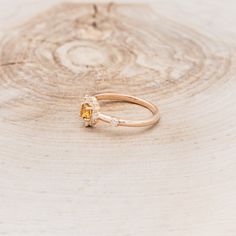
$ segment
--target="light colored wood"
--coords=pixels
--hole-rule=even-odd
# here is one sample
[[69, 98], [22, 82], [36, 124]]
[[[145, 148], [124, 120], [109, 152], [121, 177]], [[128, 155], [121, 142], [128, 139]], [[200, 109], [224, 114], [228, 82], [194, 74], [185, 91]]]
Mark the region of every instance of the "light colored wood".
[[[0, 139], [0, 235], [29, 235], [138, 236], [236, 236], [236, 127], [235, 123], [236, 111], [236, 71], [235, 50], [236, 46], [235, 1], [206, 1], [202, 4], [194, 0], [177, 1], [173, 0], [149, 2], [151, 7], [139, 4], [94, 4], [61, 3], [57, 1], [22, 0], [21, 2], [1, 0], [0, 5]], [[160, 106], [161, 120], [158, 126], [149, 129], [115, 128], [104, 125], [91, 129], [82, 128], [79, 118], [79, 104], [84, 94], [112, 91], [130, 94], [152, 101]], [[119, 103], [112, 106], [105, 104], [104, 110], [113, 114], [123, 114], [120, 110], [131, 111], [127, 116], [140, 118], [147, 115], [144, 110]]]

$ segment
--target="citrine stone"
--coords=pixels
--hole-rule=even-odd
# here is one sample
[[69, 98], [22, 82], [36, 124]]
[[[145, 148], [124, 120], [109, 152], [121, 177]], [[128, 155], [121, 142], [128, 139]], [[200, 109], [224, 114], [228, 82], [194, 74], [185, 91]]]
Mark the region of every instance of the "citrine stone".
[[82, 119], [86, 121], [90, 121], [92, 117], [92, 111], [93, 113], [92, 106], [90, 104], [86, 103], [85, 103], [81, 105], [80, 115]]

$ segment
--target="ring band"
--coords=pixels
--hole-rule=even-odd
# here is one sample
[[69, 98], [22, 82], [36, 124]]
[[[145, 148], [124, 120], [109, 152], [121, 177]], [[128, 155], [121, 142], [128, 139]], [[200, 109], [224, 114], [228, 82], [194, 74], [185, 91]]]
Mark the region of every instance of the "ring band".
[[[160, 118], [159, 110], [156, 105], [150, 102], [130, 95], [111, 93], [104, 93], [91, 96], [85, 96], [80, 109], [80, 116], [85, 123], [85, 126], [94, 126], [99, 122], [97, 121], [102, 121], [110, 124], [114, 126], [138, 127], [148, 126], [156, 124]], [[141, 120], [130, 120], [122, 119], [103, 114], [100, 110], [99, 100], [107, 100], [127, 102], [136, 104], [146, 108], [152, 112], [153, 116], [147, 119]]]

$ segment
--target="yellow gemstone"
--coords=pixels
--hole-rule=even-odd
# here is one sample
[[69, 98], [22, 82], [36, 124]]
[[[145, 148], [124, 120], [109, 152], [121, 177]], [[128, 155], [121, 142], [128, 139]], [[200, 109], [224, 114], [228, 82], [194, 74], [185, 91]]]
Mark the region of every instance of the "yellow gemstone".
[[81, 105], [80, 115], [82, 119], [86, 121], [90, 121], [92, 117], [92, 113], [93, 109], [92, 111], [92, 106], [87, 103], [85, 103]]

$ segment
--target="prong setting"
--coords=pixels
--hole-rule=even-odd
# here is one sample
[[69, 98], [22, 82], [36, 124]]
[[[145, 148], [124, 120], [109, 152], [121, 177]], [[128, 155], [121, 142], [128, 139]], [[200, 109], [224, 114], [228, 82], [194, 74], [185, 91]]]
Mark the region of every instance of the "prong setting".
[[92, 96], [85, 96], [81, 105], [80, 112], [80, 116], [81, 118], [84, 122], [85, 127], [91, 127], [95, 126], [98, 120], [98, 115], [100, 108], [98, 103], [96, 97]]

